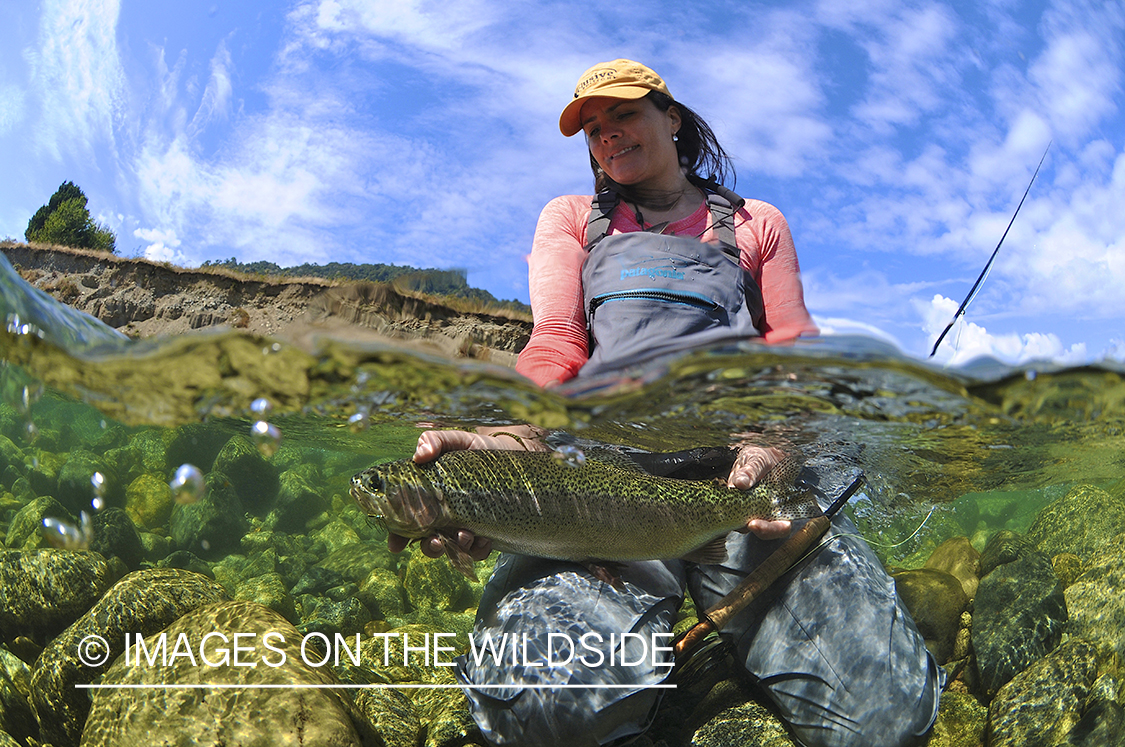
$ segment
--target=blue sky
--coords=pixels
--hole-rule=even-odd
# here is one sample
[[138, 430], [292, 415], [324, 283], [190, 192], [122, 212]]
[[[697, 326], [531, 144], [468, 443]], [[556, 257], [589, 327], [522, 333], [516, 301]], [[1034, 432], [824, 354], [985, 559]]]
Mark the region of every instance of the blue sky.
[[502, 298], [527, 300], [526, 257], [539, 209], [556, 194], [588, 193], [592, 183], [582, 140], [560, 136], [556, 120], [580, 73], [596, 62], [628, 56], [662, 73], [674, 95], [705, 116], [736, 160], [739, 194], [772, 202], [788, 216], [797, 244], [808, 306], [825, 331], [860, 331], [889, 338], [910, 355], [925, 356], [998, 241], [1048, 141], [1054, 141], [1042, 171], [966, 321], [938, 360], [958, 362], [986, 351], [1012, 363], [1040, 356], [1074, 364], [1125, 353], [1125, 2], [977, 0], [970, 2], [633, 2], [586, 4], [540, 0], [317, 0], [264, 3], [149, 3], [108, 0], [0, 1], [0, 237], [22, 238], [28, 219], [65, 179], [84, 188], [95, 216], [118, 234], [119, 253], [193, 265], [209, 259], [271, 260], [282, 265], [333, 261], [398, 263], [468, 270], [470, 282]]

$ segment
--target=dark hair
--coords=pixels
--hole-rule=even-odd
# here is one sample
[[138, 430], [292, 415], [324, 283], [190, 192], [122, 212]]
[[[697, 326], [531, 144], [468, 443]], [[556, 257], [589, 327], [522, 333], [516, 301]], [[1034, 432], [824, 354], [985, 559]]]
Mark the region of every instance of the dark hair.
[[[660, 111], [665, 112], [674, 105], [681, 115], [681, 126], [677, 134], [676, 146], [681, 166], [691, 181], [697, 184], [708, 181], [732, 188], [736, 179], [734, 167], [729, 156], [718, 142], [710, 126], [697, 114], [685, 105], [658, 91], [652, 91], [643, 98], [650, 100]], [[629, 186], [616, 183], [605, 174], [591, 153], [590, 161], [595, 181], [595, 193], [612, 189], [625, 200], [646, 202], [645, 196]], [[729, 177], [731, 184], [726, 184]]]

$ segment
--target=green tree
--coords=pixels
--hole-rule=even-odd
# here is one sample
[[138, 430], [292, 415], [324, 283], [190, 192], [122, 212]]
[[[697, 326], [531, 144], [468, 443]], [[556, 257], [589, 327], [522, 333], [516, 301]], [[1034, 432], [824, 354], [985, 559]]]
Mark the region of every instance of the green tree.
[[115, 252], [116, 237], [112, 231], [94, 222], [87, 208], [87, 198], [81, 189], [72, 182], [66, 181], [54, 193], [47, 204], [39, 208], [29, 221], [25, 235], [26, 241], [58, 244], [73, 247], [100, 249], [109, 252]]

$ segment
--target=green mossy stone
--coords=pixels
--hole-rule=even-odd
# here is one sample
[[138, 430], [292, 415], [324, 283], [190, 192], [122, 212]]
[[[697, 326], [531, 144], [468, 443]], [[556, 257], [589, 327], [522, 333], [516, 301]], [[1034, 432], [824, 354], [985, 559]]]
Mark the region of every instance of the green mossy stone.
[[115, 579], [105, 559], [96, 552], [44, 549], [31, 551], [0, 551], [0, 640], [9, 640], [23, 634], [42, 644], [82, 616], [112, 584]]
[[14, 678], [8, 671], [8, 661], [0, 661], [0, 731], [25, 743], [28, 737], [38, 737], [39, 725], [28, 699], [29, 693], [17, 678], [28, 671], [25, 664]]
[[[279, 614], [261, 605], [241, 601], [206, 604], [183, 615], [163, 631], [171, 642], [183, 635], [198, 652], [204, 636], [214, 631], [226, 636], [228, 643], [212, 637], [204, 651], [217, 666], [194, 665], [185, 657], [179, 657], [165, 666], [155, 667], [118, 660], [105, 674], [104, 683], [120, 685], [170, 684], [189, 685], [248, 685], [235, 688], [166, 688], [102, 690], [97, 693], [81, 736], [84, 747], [151, 744], [272, 746], [301, 744], [310, 747], [361, 747], [344, 696], [329, 687], [339, 683], [329, 666], [315, 667], [302, 660], [300, 633]], [[233, 635], [245, 634], [244, 645], [253, 650], [242, 654], [244, 661], [272, 661], [279, 665], [237, 666], [230, 657], [224, 664], [220, 648], [233, 649]], [[311, 685], [307, 687], [272, 689], [254, 686], [269, 684]], [[281, 651], [270, 651], [262, 643], [270, 633], [270, 646]]]
[[357, 597], [375, 615], [384, 619], [401, 618], [405, 611], [405, 603], [401, 579], [393, 572], [384, 568], [373, 568], [360, 583]]
[[310, 535], [313, 539], [322, 542], [327, 548], [329, 553], [334, 553], [342, 549], [360, 542], [358, 534], [350, 527], [339, 521], [332, 521], [325, 526]]
[[278, 470], [268, 462], [249, 439], [240, 435], [232, 436], [215, 457], [212, 472], [223, 473], [232, 484], [246, 510], [256, 515], [263, 516], [272, 508], [278, 493], [279, 485]]
[[940, 665], [949, 661], [952, 654], [962, 614], [968, 607], [969, 600], [960, 581], [949, 573], [930, 568], [902, 571], [893, 575], [897, 593], [911, 614], [929, 649]]
[[1097, 675], [1097, 648], [1092, 644], [1077, 638], [1072, 639], [1019, 674], [999, 690], [989, 707], [990, 732], [989, 747], [1026, 747], [1030, 745], [1067, 745], [1072, 732], [1082, 716], [1082, 712]]
[[276, 504], [267, 522], [273, 529], [290, 532], [303, 532], [310, 521], [330, 508], [331, 502], [328, 496], [322, 491], [316, 490], [306, 477], [303, 471], [289, 470], [280, 474]]
[[1116, 537], [1125, 531], [1125, 498], [1112, 496], [1107, 492], [1091, 485], [1078, 485], [1064, 496], [1043, 509], [1029, 530], [1026, 538], [1039, 549], [1051, 556], [1066, 552], [1072, 553], [1084, 560], [1106, 547], [1111, 545]]
[[172, 492], [168, 482], [160, 474], [144, 473], [129, 483], [125, 493], [125, 510], [136, 525], [143, 530], [151, 530], [165, 525], [170, 518], [175, 504]]
[[796, 747], [796, 744], [786, 731], [779, 719], [763, 706], [753, 701], [749, 701], [722, 711], [696, 730], [692, 735], [690, 744], [694, 747], [728, 747], [732, 745], [755, 745], [755, 747]]
[[975, 697], [967, 693], [945, 692], [941, 696], [938, 716], [925, 747], [981, 747], [984, 743], [984, 735], [988, 717], [988, 709], [977, 701]]
[[1121, 660], [1125, 660], [1125, 534], [1121, 534], [1106, 550], [1091, 556], [1085, 567], [1085, 571], [1064, 591], [1069, 617], [1068, 632], [1072, 635], [1095, 643], [1108, 653], [1112, 652]]
[[43, 530], [43, 519], [52, 518], [76, 525], [75, 517], [53, 497], [45, 496], [33, 500], [18, 511], [10, 522], [4, 544], [11, 549], [31, 550], [50, 547]]
[[[50, 642], [36, 661], [32, 680], [33, 702], [37, 713], [52, 713], [52, 718], [41, 722], [41, 740], [58, 746], [77, 744], [90, 709], [90, 693], [74, 686], [92, 682], [108, 670], [116, 657], [123, 652], [126, 633], [148, 635], [158, 632], [192, 609], [226, 598], [224, 590], [212, 580], [201, 575], [177, 569], [154, 568], [128, 574], [107, 591], [95, 605], [61, 634]], [[92, 635], [98, 635], [109, 645], [109, 654], [100, 665], [83, 664], [78, 658], [80, 643]], [[159, 674], [164, 667], [155, 667], [150, 670]], [[147, 739], [135, 743], [151, 743]]]
[[388, 747], [417, 747], [423, 733], [423, 726], [411, 699], [400, 690], [388, 689], [362, 689], [353, 697], [356, 707], [373, 733]]
[[455, 610], [469, 587], [466, 578], [453, 568], [446, 557], [429, 558], [420, 551], [415, 549], [410, 556], [403, 580], [403, 586], [408, 600], [412, 606], [419, 609], [430, 608], [445, 610]]
[[248, 526], [241, 501], [230, 480], [221, 472], [211, 472], [206, 479], [207, 488], [204, 497], [193, 503], [175, 506], [170, 521], [170, 534], [177, 549], [187, 550], [205, 558], [217, 558], [240, 546], [240, 542]]
[[116, 472], [107, 460], [90, 452], [79, 450], [72, 453], [59, 470], [57, 478], [57, 487], [53, 496], [74, 513], [82, 511], [92, 512], [92, 502], [95, 496], [92, 480], [95, 473], [100, 473], [104, 479], [104, 496], [110, 505], [119, 505], [120, 486], [118, 484]]
[[348, 544], [336, 550], [323, 560], [319, 562], [317, 566], [337, 572], [356, 583], [362, 583], [375, 569], [383, 569], [393, 573], [397, 568], [397, 557], [387, 549], [386, 542], [367, 541]]
[[966, 595], [970, 599], [974, 598], [979, 584], [981, 554], [972, 545], [967, 536], [951, 537], [938, 546], [926, 561], [924, 567], [949, 573], [959, 580]]
[[299, 624], [300, 620], [295, 603], [285, 586], [279, 574], [272, 572], [245, 580], [238, 585], [233, 596], [237, 600], [254, 602], [267, 607], [282, 615], [286, 620], [295, 625]]

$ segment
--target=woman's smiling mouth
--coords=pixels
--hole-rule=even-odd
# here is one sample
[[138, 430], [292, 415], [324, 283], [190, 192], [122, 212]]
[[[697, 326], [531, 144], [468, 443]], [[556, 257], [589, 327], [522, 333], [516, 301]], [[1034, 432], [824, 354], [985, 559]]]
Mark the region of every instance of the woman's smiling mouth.
[[632, 151], [638, 148], [640, 146], [634, 145], [620, 150], [610, 155], [609, 159], [611, 161], [624, 154]]

